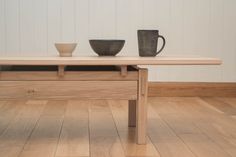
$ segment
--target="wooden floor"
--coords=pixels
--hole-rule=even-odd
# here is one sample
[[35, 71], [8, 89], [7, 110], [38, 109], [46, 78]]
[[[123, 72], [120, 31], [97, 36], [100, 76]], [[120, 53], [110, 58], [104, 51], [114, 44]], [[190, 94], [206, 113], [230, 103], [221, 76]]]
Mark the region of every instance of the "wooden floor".
[[24, 101], [0, 101], [0, 157], [86, 157], [90, 156], [95, 157], [190, 157], [236, 157], [236, 98], [201, 98], [197, 97], [185, 98], [176, 97], [172, 98], [165, 97], [149, 98], [148, 121], [148, 138], [147, 145], [135, 145], [135, 132], [134, 128], [127, 128], [127, 121], [128, 113], [126, 101], [74, 101], [38, 101], [34, 100]]

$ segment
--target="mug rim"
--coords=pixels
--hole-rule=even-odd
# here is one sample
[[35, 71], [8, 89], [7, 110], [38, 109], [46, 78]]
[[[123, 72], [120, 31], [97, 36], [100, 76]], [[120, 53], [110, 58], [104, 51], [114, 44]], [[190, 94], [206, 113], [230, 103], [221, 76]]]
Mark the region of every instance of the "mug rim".
[[159, 32], [159, 30], [149, 29], [142, 29], [140, 30], [136, 30], [139, 31], [155, 31]]

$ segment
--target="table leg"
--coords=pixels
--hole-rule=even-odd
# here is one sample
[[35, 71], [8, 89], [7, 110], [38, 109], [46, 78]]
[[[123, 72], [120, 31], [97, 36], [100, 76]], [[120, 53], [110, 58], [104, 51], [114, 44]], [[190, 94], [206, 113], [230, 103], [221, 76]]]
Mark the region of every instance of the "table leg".
[[128, 118], [129, 116], [128, 122], [128, 126], [131, 127], [136, 127], [136, 105], [137, 101], [135, 100], [129, 100], [129, 105]]
[[136, 112], [137, 116], [136, 123], [137, 127], [136, 128], [136, 132], [137, 144], [146, 144], [146, 138], [147, 120], [147, 100], [148, 82], [148, 70], [146, 69], [140, 69], [139, 72], [138, 95], [137, 107]]

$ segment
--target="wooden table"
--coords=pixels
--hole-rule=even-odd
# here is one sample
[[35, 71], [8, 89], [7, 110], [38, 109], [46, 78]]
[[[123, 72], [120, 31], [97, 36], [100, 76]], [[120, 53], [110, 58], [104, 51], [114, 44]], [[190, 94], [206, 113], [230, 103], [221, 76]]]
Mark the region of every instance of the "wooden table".
[[139, 65], [220, 65], [222, 60], [214, 58], [192, 57], [184, 57], [162, 56], [160, 57], [67, 57], [4, 57], [0, 57], [0, 64], [1, 68], [0, 75], [0, 99], [81, 99], [124, 99], [129, 101], [129, 121], [128, 123], [130, 127], [136, 127], [137, 144], [146, 144], [147, 107], [146, 103], [147, 99], [148, 79], [148, 70], [144, 68], [138, 68]]

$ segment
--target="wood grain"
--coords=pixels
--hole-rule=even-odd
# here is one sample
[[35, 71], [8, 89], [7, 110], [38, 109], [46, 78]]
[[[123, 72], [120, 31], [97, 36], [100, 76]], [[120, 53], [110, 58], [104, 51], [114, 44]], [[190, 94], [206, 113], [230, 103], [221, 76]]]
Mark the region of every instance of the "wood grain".
[[205, 101], [213, 107], [228, 115], [233, 116], [235, 115], [236, 117], [236, 108], [234, 107], [229, 103], [223, 101], [216, 98], [210, 98], [202, 97], [204, 98], [200, 98]]
[[[148, 129], [148, 135], [162, 157], [178, 157], [180, 156], [185, 157], [195, 157], [195, 155], [190, 151], [188, 147], [173, 131], [160, 117], [151, 106], [149, 106], [148, 115], [149, 119], [148, 124], [149, 122]], [[153, 101], [153, 106], [154, 106], [156, 101]]]
[[155, 97], [148, 99], [148, 122], [147, 145], [139, 145], [135, 143], [135, 128], [128, 128], [128, 100], [91, 101], [75, 100], [35, 100], [31, 99], [27, 101], [24, 100], [4, 101], [0, 109], [0, 126], [6, 120], [6, 124], [0, 136], [0, 156], [21, 157], [39, 157], [43, 156], [48, 157], [70, 157], [74, 156], [83, 157], [109, 156], [120, 157], [177, 157], [181, 156], [192, 157], [198, 156], [209, 157], [213, 156], [220, 157], [236, 157], [236, 144], [235, 140], [236, 134], [236, 120], [229, 112], [229, 106], [224, 104], [230, 104], [231, 109], [235, 108], [236, 98], [218, 97], [206, 98], [192, 97]]
[[[162, 97], [191, 97], [195, 96], [208, 97], [217, 97], [215, 96], [222, 97], [235, 97], [236, 95], [236, 84], [234, 83], [188, 83], [184, 82], [180, 83], [172, 82], [149, 82], [148, 95], [149, 97], [153, 97], [157, 96]], [[79, 72], [80, 73], [65, 75], [63, 78], [59, 79], [60, 80], [71, 80], [69, 81], [76, 80], [82, 80], [80, 81], [87, 79], [90, 81], [97, 80], [105, 81], [111, 79], [116, 80], [114, 81], [123, 80], [136, 80], [137, 74], [132, 75], [134, 74], [129, 75], [129, 73], [126, 77], [118, 78], [119, 75], [120, 77], [120, 71], [115, 74], [109, 74], [107, 75], [102, 72], [103, 74], [99, 72], [95, 72], [93, 76], [87, 73]], [[44, 73], [37, 72], [37, 73], [15, 74], [6, 74], [6, 76], [3, 72], [2, 78], [0, 75], [0, 80], [11, 80], [15, 81], [20, 80], [32, 80], [36, 81], [43, 80], [49, 81], [58, 80], [57, 75], [55, 71], [55, 73], [51, 73], [43, 72]], [[94, 75], [98, 76], [97, 78], [93, 77]]]
[[217, 58], [213, 58], [188, 56], [185, 57], [181, 56], [170, 56], [148, 57], [127, 57], [123, 56], [115, 57], [109, 57], [94, 56], [90, 57], [1, 57], [0, 60], [0, 65], [219, 65], [223, 62], [221, 60]]
[[92, 101], [91, 104], [89, 115], [89, 119], [90, 125], [89, 124], [90, 136], [90, 147], [91, 157], [111, 156], [114, 157], [125, 157], [125, 154], [116, 129], [111, 112], [110, 111], [107, 102], [101, 101]]
[[10, 124], [0, 137], [0, 156], [18, 156], [20, 153], [24, 148], [24, 146], [32, 132], [39, 118], [44, 106], [43, 104], [41, 105], [36, 106], [28, 105], [25, 104], [25, 101], [19, 101], [19, 102], [14, 105], [16, 105], [20, 106], [21, 105], [23, 107]]
[[129, 81], [134, 80], [138, 80], [138, 73], [136, 72], [128, 71], [126, 76], [124, 77], [120, 75], [120, 72], [116, 71], [111, 71], [113, 72], [107, 71], [101, 71], [103, 72], [97, 71], [87, 71], [70, 72], [66, 71], [64, 76], [59, 78], [57, 72], [37, 71], [30, 71], [26, 72], [24, 71], [20, 72], [14, 71], [16, 72], [7, 71], [3, 71], [5, 72], [0, 72], [0, 81], [40, 81], [51, 81], [55, 80], [66, 81], [112, 81], [110, 80], [117, 81], [125, 80]]
[[61, 105], [56, 107], [60, 108], [57, 110], [60, 111], [55, 113], [54, 108], [50, 108], [49, 106], [51, 103], [55, 103], [55, 101], [49, 102], [51, 101], [49, 101], [42, 113], [42, 115], [39, 120], [36, 124], [35, 128], [26, 143], [23, 150], [22, 151], [19, 156], [22, 157], [33, 157], [31, 156], [39, 157], [43, 156], [48, 157], [54, 157], [56, 151], [59, 138], [64, 117], [65, 111], [65, 105], [67, 105], [65, 101], [58, 101], [57, 103]]
[[216, 144], [210, 139], [205, 135], [199, 134], [182, 134], [184, 135], [180, 135], [180, 136], [183, 140], [189, 147], [192, 152], [198, 156], [206, 156], [225, 157], [231, 157], [228, 153], [223, 150]]
[[65, 114], [64, 121], [58, 145], [56, 155], [57, 157], [74, 156], [89, 156], [90, 152], [89, 151], [89, 134], [88, 130], [89, 130], [88, 124], [89, 126], [88, 111], [89, 107], [86, 102], [87, 101], [79, 101], [75, 100], [77, 101], [69, 101], [67, 107]]
[[21, 152], [20, 157], [33, 157], [31, 156], [39, 157], [44, 156], [49, 157], [53, 157], [55, 153], [57, 147], [57, 143], [59, 136], [60, 130], [63, 122], [61, 117], [51, 116], [44, 116], [42, 117], [41, 117], [35, 129], [24, 147], [24, 150]]
[[236, 108], [236, 97], [227, 98], [225, 97], [219, 97], [217, 98], [231, 105], [235, 108]]
[[140, 144], [146, 144], [146, 139], [147, 121], [147, 103], [148, 85], [148, 70], [146, 69], [140, 69], [139, 71], [138, 94], [138, 98], [136, 108], [136, 133], [137, 143]]
[[50, 100], [50, 102], [49, 100], [45, 106], [43, 113], [42, 111], [42, 116], [57, 116], [61, 117], [64, 116], [67, 106], [67, 102], [69, 101], [66, 100]]
[[2, 106], [0, 108], [0, 135], [5, 131], [10, 124], [15, 118], [21, 110], [23, 107], [24, 101], [16, 101], [12, 100], [14, 101], [7, 101], [3, 103], [1, 100]]
[[[213, 102], [219, 103], [222, 101], [216, 102], [219, 99], [211, 98], [212, 102], [208, 97], [208, 101], [212, 103], [209, 104], [208, 102], [198, 98], [169, 98], [169, 102], [170, 101], [179, 107], [179, 108], [183, 113], [178, 112], [175, 114], [181, 115], [183, 121], [188, 121], [197, 128], [201, 132], [184, 133], [180, 133], [179, 135], [195, 154], [202, 156], [208, 156], [215, 153], [219, 156], [229, 156], [227, 155], [235, 156], [235, 152], [234, 150], [236, 145], [234, 141], [235, 131], [235, 122], [232, 120], [230, 115], [218, 112], [218, 110], [215, 110]], [[167, 122], [172, 128], [177, 134], [179, 130], [171, 123]], [[188, 125], [188, 124], [181, 123], [180, 125], [185, 129]], [[172, 115], [165, 115], [166, 118]], [[195, 146], [190, 146], [193, 144]], [[228, 108], [226, 105], [226, 109]], [[212, 106], [214, 107], [209, 107]]]
[[0, 84], [1, 91], [0, 94], [0, 98], [12, 99], [17, 98], [25, 99], [29, 98], [34, 99], [48, 99], [46, 98], [55, 99], [76, 99], [80, 98], [89, 99], [122, 99], [133, 100], [137, 99], [137, 81], [1, 81]]
[[236, 97], [236, 83], [212, 83], [188, 82], [190, 83], [184, 82], [149, 82], [149, 96], [153, 97], [157, 96], [162, 97], [208, 97]]

